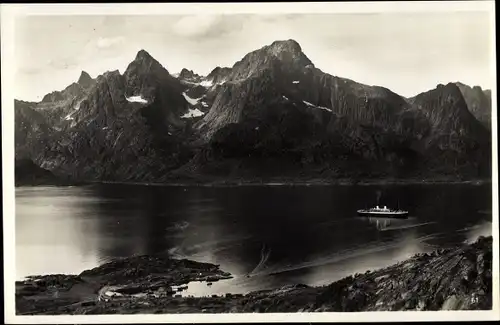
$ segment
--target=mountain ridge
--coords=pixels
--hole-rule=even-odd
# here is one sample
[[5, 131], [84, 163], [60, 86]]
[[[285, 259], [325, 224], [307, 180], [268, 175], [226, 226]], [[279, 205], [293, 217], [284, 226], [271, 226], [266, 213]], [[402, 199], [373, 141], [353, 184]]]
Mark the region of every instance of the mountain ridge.
[[[327, 177], [416, 177], [440, 166], [440, 159], [446, 162], [441, 170], [454, 175], [488, 175], [489, 131], [471, 110], [466, 85], [451, 82], [410, 98], [405, 98], [384, 87], [367, 85], [325, 73], [314, 66], [297, 42], [291, 39], [274, 42], [245, 55], [231, 67], [216, 67], [205, 77], [185, 68], [175, 77], [144, 49], [138, 52], [122, 75], [117, 70], [106, 72], [94, 79], [83, 70], [77, 81], [63, 91], [47, 94], [40, 103], [16, 102], [17, 111], [29, 112], [16, 119], [16, 129], [23, 130], [16, 133], [16, 149], [42, 166], [90, 179], [117, 180], [165, 180], [181, 177], [199, 177], [215, 173], [232, 177], [278, 176], [286, 170], [289, 175], [302, 174]], [[25, 131], [29, 118], [41, 120], [51, 131], [34, 133]], [[137, 172], [132, 169], [140, 161], [144, 161]], [[480, 163], [472, 163], [471, 158], [480, 159]], [[37, 117], [29, 109], [36, 111], [43, 118]], [[57, 143], [65, 143], [69, 151]], [[478, 88], [468, 87], [476, 93]]]

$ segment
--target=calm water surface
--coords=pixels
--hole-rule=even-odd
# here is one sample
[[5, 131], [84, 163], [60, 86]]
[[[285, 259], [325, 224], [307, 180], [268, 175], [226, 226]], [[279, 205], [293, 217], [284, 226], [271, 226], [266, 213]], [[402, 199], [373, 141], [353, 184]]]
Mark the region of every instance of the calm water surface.
[[[97, 185], [77, 187], [16, 187], [16, 275], [19, 280], [28, 275], [59, 273], [77, 274], [118, 257], [169, 251], [175, 256], [219, 264], [223, 270], [231, 272], [236, 278], [208, 286], [204, 283], [190, 283], [184, 295], [204, 295], [230, 292], [241, 293], [296, 283], [315, 285], [326, 284], [348, 275], [393, 264], [414, 254], [473, 240], [479, 236], [491, 234], [491, 184], [483, 185], [328, 186], [254, 186], [232, 187], [166, 187], [127, 185]], [[392, 220], [356, 218], [356, 209], [377, 205], [377, 199], [380, 205], [410, 210], [410, 218], [406, 220]]]

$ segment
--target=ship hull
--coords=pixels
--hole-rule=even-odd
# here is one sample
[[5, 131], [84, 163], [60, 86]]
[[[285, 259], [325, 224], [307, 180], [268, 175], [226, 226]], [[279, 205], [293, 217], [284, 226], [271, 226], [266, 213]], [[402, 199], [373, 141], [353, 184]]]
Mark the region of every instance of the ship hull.
[[376, 212], [362, 211], [358, 211], [358, 216], [367, 217], [391, 218], [403, 219], [408, 218], [408, 212]]

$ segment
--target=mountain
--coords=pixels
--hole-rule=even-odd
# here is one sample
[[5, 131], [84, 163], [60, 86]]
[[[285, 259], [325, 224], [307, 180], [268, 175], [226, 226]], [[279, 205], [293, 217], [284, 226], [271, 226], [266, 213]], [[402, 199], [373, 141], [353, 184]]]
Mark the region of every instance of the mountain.
[[[455, 86], [452, 96], [459, 100], [457, 105], [448, 105], [441, 91], [428, 93], [413, 99], [406, 99], [382, 87], [364, 85], [347, 79], [329, 75], [316, 68], [295, 40], [278, 41], [248, 54], [233, 66], [225, 82], [220, 88], [210, 110], [196, 126], [209, 144], [208, 149], [199, 155], [197, 164], [189, 170], [205, 170], [210, 173], [216, 170], [233, 175], [276, 175], [280, 173], [293, 176], [303, 172], [309, 175], [320, 173], [323, 177], [366, 177], [370, 175], [389, 176], [409, 176], [433, 169], [438, 173], [445, 170], [451, 173], [460, 173], [461, 168], [468, 168], [467, 163], [474, 165], [468, 173], [476, 174], [479, 167], [469, 160], [489, 152], [489, 134], [469, 112], [461, 94]], [[453, 153], [454, 160], [447, 160], [445, 167], [433, 155], [435, 146], [428, 146], [452, 131], [460, 134], [447, 143], [441, 142], [437, 145], [440, 150]], [[481, 168], [481, 173], [488, 173], [488, 158]], [[481, 153], [472, 149], [477, 146], [482, 148]]]
[[[151, 181], [169, 181], [173, 179], [242, 178], [246, 179], [283, 177], [288, 178], [337, 178], [434, 177], [445, 175], [456, 177], [486, 177], [490, 176], [491, 134], [475, 115], [486, 110], [471, 109], [471, 98], [461, 85], [450, 83], [411, 98], [405, 98], [383, 87], [367, 85], [326, 73], [315, 67], [296, 40], [277, 41], [249, 53], [231, 67], [217, 67], [207, 76], [201, 76], [186, 68], [174, 77], [145, 50], [139, 51], [124, 73], [109, 71], [94, 79], [83, 73], [75, 84], [39, 103], [15, 102], [20, 121], [15, 123], [19, 134], [19, 150], [43, 167], [83, 179]], [[30, 123], [37, 126], [36, 134], [25, 128]], [[61, 106], [68, 115], [55, 114]]]
[[212, 70], [206, 78], [207, 83], [216, 84], [221, 84], [225, 82], [231, 72], [231, 68], [225, 67], [216, 67], [216, 68]]
[[185, 68], [183, 68], [179, 74], [178, 78], [186, 81], [195, 82], [200, 82], [202, 79], [203, 78], [199, 75], [193, 72], [193, 70], [189, 70]]
[[57, 130], [61, 130], [66, 128], [71, 124], [72, 116], [79, 108], [80, 103], [88, 94], [96, 82], [87, 72], [82, 71], [80, 76], [77, 82], [73, 82], [62, 91], [54, 91], [44, 96], [41, 102], [35, 104], [33, 107], [36, 111], [43, 112], [44, 116], [52, 127]]
[[419, 110], [408, 100], [382, 87], [364, 85], [351, 80], [330, 75], [316, 68], [294, 40], [276, 42], [248, 54], [232, 67], [216, 96], [210, 110], [196, 125], [209, 147], [200, 153], [194, 166], [189, 166], [189, 171], [196, 170], [211, 173], [216, 170], [234, 175], [276, 175], [280, 173], [292, 176], [302, 172], [310, 175], [318, 173], [325, 177], [337, 177], [355, 175], [362, 177], [378, 173], [382, 176], [393, 175], [406, 175], [417, 168], [418, 163], [425, 160], [416, 158], [427, 154], [421, 141], [431, 132], [432, 125], [425, 111]]
[[195, 123], [202, 118], [208, 111], [212, 104], [221, 84], [224, 83], [230, 69], [217, 67], [207, 76], [202, 76], [195, 74], [192, 70], [182, 69], [177, 78], [178, 78], [184, 87], [183, 95], [190, 105], [191, 111], [185, 116], [189, 116]]
[[200, 128], [205, 130], [208, 137], [222, 127], [230, 123], [236, 123], [246, 118], [247, 113], [254, 110], [248, 107], [257, 107], [262, 108], [264, 103], [287, 101], [296, 105], [305, 105], [309, 107], [311, 112], [318, 112], [322, 110], [332, 113], [327, 115], [331, 119], [330, 130], [341, 125], [340, 119], [346, 118], [348, 123], [344, 128], [352, 126], [351, 124], [375, 123], [389, 125], [393, 128], [400, 128], [398, 121], [410, 107], [403, 98], [382, 87], [373, 87], [360, 84], [350, 80], [329, 75], [316, 68], [302, 51], [300, 45], [291, 39], [287, 41], [278, 41], [248, 54], [240, 61], [235, 64], [218, 94], [210, 111], [200, 124]]
[[489, 129], [491, 129], [491, 111], [492, 107], [491, 96], [491, 90], [484, 90], [484, 92], [480, 86], [471, 87], [459, 82], [454, 83], [458, 86], [467, 104], [469, 110], [476, 118], [478, 120]]
[[454, 83], [449, 83], [446, 85], [439, 85], [436, 89], [417, 95], [413, 100], [414, 105], [424, 112], [431, 124], [432, 128], [430, 134], [424, 139], [428, 154], [434, 158], [436, 165], [446, 166], [451, 163], [457, 167], [460, 165], [468, 169], [478, 170], [485, 173], [490, 170], [491, 148], [490, 133], [474, 116], [469, 110], [465, 99], [459, 87]]
[[85, 89], [87, 89], [91, 87], [95, 84], [95, 82], [87, 72], [83, 71], [82, 71], [77, 83]]
[[14, 118], [15, 124], [14, 131], [15, 129], [15, 151], [16, 157], [30, 157], [30, 153], [34, 148], [43, 146], [45, 141], [47, 140], [53, 131], [46, 118], [43, 114], [35, 109], [36, 103], [23, 101], [15, 100], [14, 106], [15, 106]]
[[486, 130], [474, 116], [469, 109], [466, 101], [459, 87], [453, 83], [449, 83], [446, 85], [439, 84], [437, 88], [420, 94], [411, 99], [414, 105], [426, 115], [431, 125], [433, 132], [441, 135], [445, 135], [458, 133], [461, 135], [470, 135], [474, 137], [487, 136]]
[[[28, 156], [43, 167], [70, 175], [76, 179], [132, 180], [141, 179], [152, 179], [172, 168], [176, 167], [182, 153], [180, 145], [185, 123], [180, 117], [188, 111], [188, 104], [182, 94], [182, 86], [178, 80], [170, 75], [167, 70], [145, 51], [141, 49], [122, 75], [117, 71], [109, 71], [97, 77], [91, 88], [87, 90], [69, 117], [62, 119], [70, 122], [65, 129], [59, 129], [52, 133], [49, 141], [32, 145]], [[43, 113], [50, 109], [39, 109], [38, 113]], [[51, 121], [55, 125], [59, 125], [61, 121]], [[79, 80], [88, 81], [83, 75]], [[16, 110], [22, 109], [17, 105]]]

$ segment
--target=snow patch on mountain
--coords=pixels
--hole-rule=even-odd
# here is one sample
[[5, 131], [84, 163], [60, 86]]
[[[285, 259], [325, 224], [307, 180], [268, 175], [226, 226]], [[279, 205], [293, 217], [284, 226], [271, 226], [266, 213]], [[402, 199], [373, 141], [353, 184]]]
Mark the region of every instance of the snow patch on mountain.
[[135, 102], [147, 104], [148, 102], [147, 100], [142, 97], [142, 95], [138, 95], [138, 96], [125, 97], [127, 101], [131, 102]]
[[72, 112], [68, 114], [64, 119], [65, 120], [74, 120], [74, 116], [73, 118], [72, 116], [74, 112]]
[[76, 111], [80, 109], [80, 107], [81, 103], [85, 100], [84, 99], [80, 100], [74, 107], [75, 112]]
[[202, 115], [206, 114], [198, 109], [190, 109], [187, 113], [180, 117], [183, 118], [191, 118], [195, 117], [204, 116]]
[[301, 82], [297, 80], [292, 82], [293, 84], [297, 84]]
[[214, 86], [213, 85], [213, 81], [211, 80], [203, 80], [200, 84], [201, 86], [209, 88], [208, 87]]
[[329, 111], [330, 112], [331, 112], [333, 111], [329, 108], [321, 106], [318, 106], [304, 100], [303, 99], [303, 103], [310, 107], [318, 108]]
[[223, 84], [228, 80], [224, 79], [220, 80], [217, 82], [215, 84], [213, 80], [206, 80], [206, 79], [202, 81], [198, 84], [206, 88], [209, 88], [215, 85], [221, 85]]
[[186, 100], [189, 104], [194, 105], [198, 104], [199, 101], [202, 97], [195, 99], [190, 97], [185, 93], [187, 92], [183, 92], [182, 94]]

